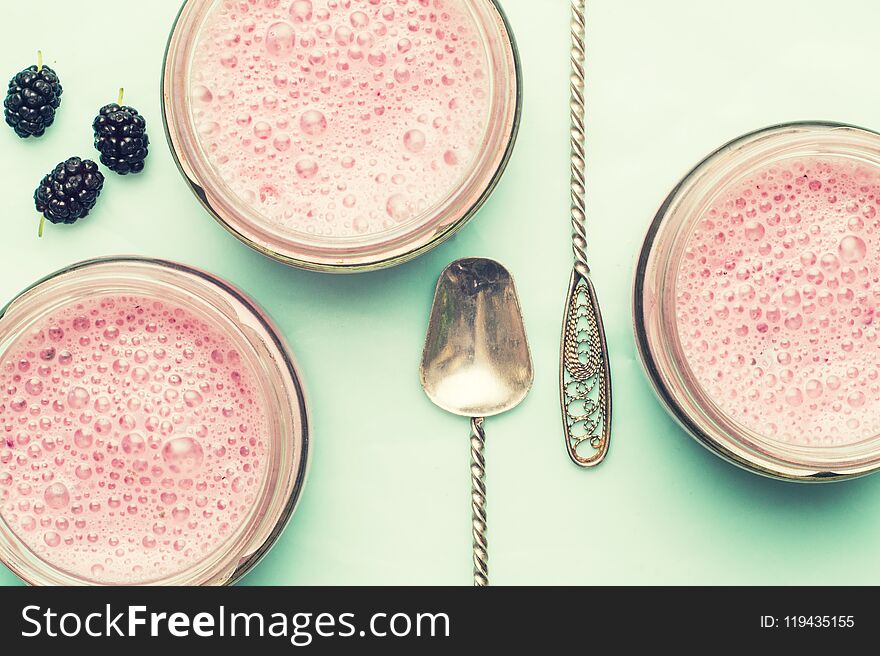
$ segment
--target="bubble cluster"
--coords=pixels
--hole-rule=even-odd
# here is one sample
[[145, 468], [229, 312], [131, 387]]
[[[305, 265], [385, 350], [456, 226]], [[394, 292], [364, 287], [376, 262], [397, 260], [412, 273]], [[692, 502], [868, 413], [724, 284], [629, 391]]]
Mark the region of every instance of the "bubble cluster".
[[846, 158], [829, 156], [820, 158], [793, 158], [730, 184], [699, 218], [686, 246], [676, 280], [676, 311], [679, 337], [687, 363], [701, 386], [726, 414], [749, 429], [774, 440], [808, 446], [830, 446], [854, 443], [880, 434], [880, 362], [876, 321], [880, 304], [880, 169]]
[[[488, 61], [478, 25], [464, 0], [395, 0], [391, 2], [339, 0], [225, 0], [215, 5], [200, 32], [191, 69], [190, 93], [193, 120], [207, 158], [229, 189], [269, 222], [287, 232], [323, 237], [376, 236], [398, 229], [435, 208], [460, 186], [480, 149], [488, 124], [490, 85]], [[405, 212], [392, 211], [401, 204], [410, 209]]]
[[221, 329], [190, 311], [156, 298], [104, 295], [61, 308], [16, 341], [0, 356], [0, 519], [42, 560], [73, 575], [102, 583], [137, 583], [175, 575], [215, 552], [241, 526], [261, 489], [267, 460], [267, 420], [253, 371]]

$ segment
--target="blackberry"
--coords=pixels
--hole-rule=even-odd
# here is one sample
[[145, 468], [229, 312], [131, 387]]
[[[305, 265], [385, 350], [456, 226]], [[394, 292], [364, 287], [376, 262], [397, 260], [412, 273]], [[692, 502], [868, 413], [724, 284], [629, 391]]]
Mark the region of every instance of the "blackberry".
[[52, 68], [42, 65], [42, 54], [38, 52], [38, 64], [29, 67], [16, 74], [9, 82], [7, 95], [4, 101], [5, 120], [21, 138], [40, 137], [54, 121], [56, 112], [61, 103], [62, 88], [58, 76]]
[[121, 105], [124, 90], [120, 90], [119, 101], [102, 107], [93, 124], [95, 140], [94, 145], [101, 155], [100, 161], [111, 170], [121, 175], [140, 173], [144, 168], [145, 160], [148, 154], [149, 139], [146, 130], [146, 120], [134, 108]]
[[57, 165], [54, 170], [44, 177], [34, 193], [35, 208], [44, 216], [40, 223], [40, 234], [42, 234], [43, 221], [48, 220], [53, 223], [71, 224], [86, 216], [94, 206], [103, 186], [104, 178], [95, 162], [77, 157], [72, 157]]

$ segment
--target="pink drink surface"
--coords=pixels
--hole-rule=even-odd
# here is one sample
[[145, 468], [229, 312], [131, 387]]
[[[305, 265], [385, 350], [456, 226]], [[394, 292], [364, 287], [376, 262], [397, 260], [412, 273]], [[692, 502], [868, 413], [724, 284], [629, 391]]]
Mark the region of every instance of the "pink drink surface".
[[192, 117], [207, 159], [231, 191], [278, 231], [322, 238], [359, 237], [375, 240], [384, 232], [403, 228], [436, 208], [464, 182], [484, 138], [488, 123], [490, 72], [479, 26], [464, 0], [222, 0], [213, 6], [198, 37], [191, 69]]
[[12, 345], [0, 358], [0, 518], [38, 558], [79, 578], [106, 583], [138, 583], [167, 577], [186, 570], [217, 550], [239, 528], [259, 494], [265, 471], [267, 423], [254, 375], [219, 328], [179, 306], [152, 298], [106, 295], [62, 308]]
[[847, 445], [880, 434], [880, 355], [876, 324], [880, 293], [880, 169], [840, 157], [796, 158], [771, 166], [729, 186], [702, 215], [689, 239], [676, 282], [678, 334], [687, 361], [701, 386], [728, 416], [759, 434], [775, 440], [809, 446]]

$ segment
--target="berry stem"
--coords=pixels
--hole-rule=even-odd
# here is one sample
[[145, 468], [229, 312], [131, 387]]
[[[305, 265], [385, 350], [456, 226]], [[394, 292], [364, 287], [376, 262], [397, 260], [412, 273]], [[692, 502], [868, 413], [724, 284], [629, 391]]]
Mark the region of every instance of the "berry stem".
[[123, 101], [124, 93], [124, 88], [121, 87], [119, 90], [117, 104], [121, 106]]
[[43, 55], [41, 50], [37, 50], [37, 72], [41, 72], [43, 69]]
[[38, 231], [38, 237], [42, 239], [45, 222], [45, 220], [46, 220], [44, 215], [40, 215], [40, 219]]

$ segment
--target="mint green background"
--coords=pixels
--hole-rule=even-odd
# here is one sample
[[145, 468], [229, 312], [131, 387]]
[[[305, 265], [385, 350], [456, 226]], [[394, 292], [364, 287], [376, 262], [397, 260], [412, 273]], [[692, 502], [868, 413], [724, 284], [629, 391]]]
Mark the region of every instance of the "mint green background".
[[[491, 201], [458, 237], [414, 262], [384, 272], [343, 277], [292, 270], [250, 251], [221, 230], [197, 204], [177, 172], [162, 134], [159, 87], [163, 49], [179, 3], [175, 0], [3, 2], [2, 76], [31, 64], [38, 46], [61, 76], [66, 91], [58, 121], [44, 139], [21, 142], [5, 127], [0, 128], [0, 299], [9, 299], [33, 280], [74, 261], [99, 255], [136, 253], [179, 260], [218, 273], [248, 291], [274, 316], [296, 353], [310, 398], [314, 445], [310, 477], [299, 510], [276, 547], [245, 582], [251, 584], [466, 584], [470, 581], [468, 423], [432, 406], [419, 388], [417, 371], [435, 280], [449, 260], [481, 254], [503, 260], [517, 279], [536, 368], [535, 389], [517, 410], [487, 422], [491, 577], [496, 584], [880, 583], [880, 476], [829, 486], [806, 486], [765, 480], [724, 463], [689, 439], [661, 410], [643, 376], [631, 335], [630, 274], [644, 229], [667, 192], [687, 169], [722, 142], [749, 130], [786, 120], [824, 118], [880, 128], [880, 89], [876, 81], [876, 34], [880, 5], [870, 0], [835, 0], [832, 12], [796, 0], [709, 2], [702, 0], [594, 0], [589, 6], [589, 202], [591, 259], [604, 310], [613, 366], [616, 411], [611, 456], [598, 471], [580, 471], [565, 456], [557, 404], [557, 353], [563, 298], [570, 267], [568, 240], [568, 4], [566, 0], [503, 0], [521, 48], [525, 79], [524, 125], [510, 167]], [[154, 143], [145, 176], [109, 179], [95, 213], [76, 227], [51, 227], [39, 242], [30, 191], [55, 163], [74, 154], [93, 157], [90, 123], [98, 107], [114, 99], [119, 85], [127, 87], [126, 100], [147, 115]], [[17, 581], [3, 569], [0, 584]]]

